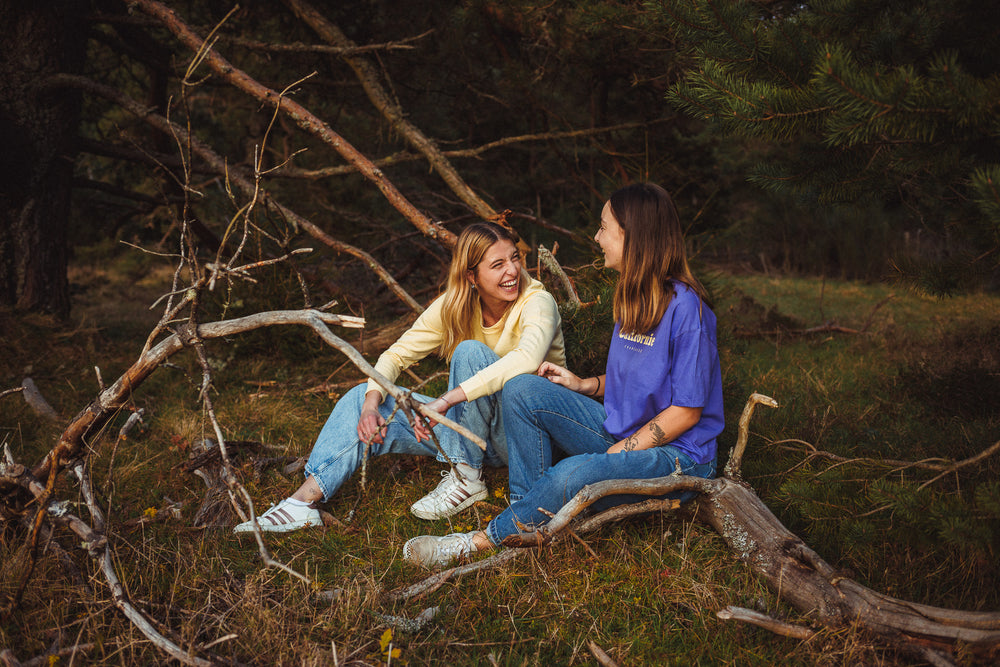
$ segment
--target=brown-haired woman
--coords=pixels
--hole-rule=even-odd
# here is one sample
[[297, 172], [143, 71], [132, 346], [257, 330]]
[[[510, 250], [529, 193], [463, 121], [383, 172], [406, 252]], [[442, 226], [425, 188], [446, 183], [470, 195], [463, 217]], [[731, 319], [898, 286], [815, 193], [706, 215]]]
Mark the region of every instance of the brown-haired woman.
[[[438, 425], [432, 426], [442, 449], [456, 467], [442, 472], [443, 479], [436, 488], [410, 508], [415, 515], [428, 520], [450, 516], [486, 497], [486, 487], [480, 478], [483, 464], [506, 466], [507, 456], [499, 392], [507, 381], [522, 373], [534, 373], [543, 362], [566, 363], [559, 315], [554, 298], [525, 272], [513, 233], [495, 223], [481, 222], [463, 228], [453, 252], [446, 289], [398, 340], [380, 356], [374, 367], [393, 383], [401, 372], [434, 351], [449, 361], [449, 389], [438, 398], [414, 394], [415, 398], [479, 435], [488, 443], [486, 452], [451, 429]], [[371, 380], [352, 389], [339, 400], [316, 441], [305, 468], [306, 481], [291, 495], [257, 518], [262, 531], [284, 532], [322, 523], [315, 502], [329, 499], [359, 468], [363, 457], [392, 453], [428, 455], [446, 461], [434, 446], [428, 431], [419, 424], [416, 431], [401, 417], [387, 421], [396, 402]], [[233, 532], [253, 531], [252, 521], [237, 524]]]

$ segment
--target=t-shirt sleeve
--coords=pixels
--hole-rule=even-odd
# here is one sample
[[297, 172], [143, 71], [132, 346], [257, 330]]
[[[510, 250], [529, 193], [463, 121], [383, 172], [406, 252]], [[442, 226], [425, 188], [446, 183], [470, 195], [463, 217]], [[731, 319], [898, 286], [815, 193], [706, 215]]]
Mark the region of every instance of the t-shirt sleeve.
[[674, 335], [671, 353], [671, 384], [672, 404], [684, 407], [704, 408], [708, 403], [714, 380], [715, 359], [717, 358], [717, 347], [714, 333], [707, 318], [701, 317], [698, 308], [700, 302], [695, 298], [693, 308], [689, 306], [677, 321], [680, 330]]
[[[375, 364], [375, 369], [385, 376], [389, 381], [394, 383], [402, 371], [440, 348], [443, 337], [443, 322], [442, 317], [443, 297], [439, 297], [422, 313], [408, 330], [401, 335], [399, 339], [381, 354]], [[387, 392], [373, 380], [369, 379], [367, 391], [378, 390], [383, 400]]]
[[555, 300], [548, 292], [540, 291], [528, 297], [516, 322], [508, 325], [520, 328], [521, 334], [516, 345], [499, 359], [460, 384], [470, 401], [499, 391], [508, 380], [520, 374], [535, 372], [545, 359], [560, 326], [560, 318]]

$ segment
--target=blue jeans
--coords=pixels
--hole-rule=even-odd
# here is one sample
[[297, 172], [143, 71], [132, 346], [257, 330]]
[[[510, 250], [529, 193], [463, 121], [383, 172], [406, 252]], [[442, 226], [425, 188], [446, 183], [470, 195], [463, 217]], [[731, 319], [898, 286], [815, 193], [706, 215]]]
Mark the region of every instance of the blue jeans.
[[[489, 523], [486, 532], [493, 545], [500, 545], [505, 537], [519, 533], [518, 525], [536, 527], [549, 520], [539, 508], [555, 513], [586, 485], [611, 479], [648, 479], [668, 476], [676, 470], [675, 459], [679, 459], [683, 474], [701, 477], [714, 477], [715, 461], [698, 465], [684, 452], [669, 444], [645, 450], [609, 454], [605, 451], [618, 440], [602, 428], [606, 415], [602, 404], [538, 376], [524, 375], [512, 379], [504, 386], [501, 399], [506, 429], [509, 439], [509, 474], [511, 505]], [[649, 497], [622, 494], [603, 498], [591, 507], [599, 510], [621, 504], [638, 501]], [[669, 494], [686, 501], [694, 493]], [[566, 457], [552, 464], [560, 456]]]
[[[360, 468], [367, 446], [358, 438], [357, 427], [367, 388], [367, 382], [350, 389], [336, 404], [314, 445], [305, 468], [306, 477], [313, 476], [322, 491], [325, 502]], [[484, 463], [494, 466], [506, 466], [507, 454], [499, 392], [451, 407], [446, 416], [483, 438], [488, 444], [485, 454], [477, 445], [439, 423], [433, 430], [443, 450], [454, 463], [464, 463], [479, 469]], [[431, 441], [418, 442], [403, 412], [398, 412], [387, 425], [382, 443], [372, 443], [368, 451], [369, 457], [392, 453], [437, 456], [439, 461], [446, 461]], [[500, 358], [485, 344], [469, 340], [458, 344], [452, 358], [449, 371], [449, 390]], [[388, 394], [379, 407], [380, 414], [387, 420], [395, 407], [395, 400]], [[421, 402], [430, 402], [432, 398], [415, 392], [412, 397]]]

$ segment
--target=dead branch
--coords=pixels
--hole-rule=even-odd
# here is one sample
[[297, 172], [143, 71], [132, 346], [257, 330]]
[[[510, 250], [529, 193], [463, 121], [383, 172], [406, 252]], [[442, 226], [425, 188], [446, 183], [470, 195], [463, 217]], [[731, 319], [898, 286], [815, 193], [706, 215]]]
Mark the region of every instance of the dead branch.
[[36, 414], [51, 421], [57, 421], [59, 418], [58, 414], [46, 400], [37, 387], [32, 379], [29, 377], [22, 380], [22, 386], [24, 399]]
[[550, 521], [534, 530], [512, 535], [504, 539], [503, 547], [516, 547], [542, 546], [551, 542], [555, 534], [567, 529], [571, 521], [588, 507], [605, 496], [626, 494], [654, 496], [683, 491], [695, 491], [707, 494], [712, 488], [712, 480], [682, 475], [676, 472], [670, 476], [651, 479], [615, 480], [607, 480], [586, 486], [565, 504], [553, 517]]
[[[835, 629], [855, 627], [904, 652], [938, 664], [951, 664], [957, 654], [973, 656], [978, 660], [997, 662], [1000, 657], [1000, 613], [958, 611], [910, 602], [879, 593], [845, 577], [782, 524], [746, 484], [725, 478], [705, 479], [677, 474], [650, 480], [609, 480], [584, 487], [546, 524], [534, 530], [505, 538], [503, 547], [541, 546], [566, 533], [571, 521], [600, 497], [624, 494], [660, 496], [681, 491], [698, 491], [701, 495], [692, 502], [695, 515], [721, 535], [733, 552], [758, 575], [762, 576], [777, 596], [820, 625]], [[651, 511], [677, 508], [674, 500], [653, 500], [617, 507], [590, 518], [575, 530], [580, 533], [601, 523]], [[504, 555], [522, 550], [507, 548], [484, 560], [449, 571], [448, 577], [496, 566], [514, 557]], [[394, 595], [399, 598], [425, 591], [437, 581], [441, 574], [427, 578]], [[749, 427], [748, 419], [740, 421], [740, 436], [745, 440]]]
[[746, 622], [756, 625], [776, 634], [802, 640], [810, 640], [817, 634], [813, 631], [804, 627], [788, 623], [749, 609], [730, 605], [716, 613], [717, 617], [723, 620], [734, 620]]
[[225, 178], [247, 197], [257, 196], [264, 205], [272, 209], [282, 218], [297, 226], [335, 252], [349, 255], [358, 259], [382, 281], [395, 295], [416, 313], [423, 312], [423, 307], [398, 284], [389, 271], [367, 252], [330, 236], [316, 224], [274, 200], [265, 192], [258, 192], [258, 187], [251, 179], [229, 164], [226, 159], [181, 127], [164, 117], [152, 112], [147, 106], [129, 97], [116, 89], [77, 75], [62, 74], [49, 78], [50, 85], [69, 86], [95, 94], [114, 102], [161, 132], [175, 136], [182, 142], [187, 144], [216, 174]]
[[760, 404], [774, 408], [780, 407], [773, 398], [754, 392], [750, 397], [745, 406], [739, 422], [737, 442], [724, 469], [724, 475], [738, 481], [741, 477], [740, 469], [743, 455], [748, 440], [749, 424], [756, 406]]
[[182, 328], [143, 353], [115, 383], [101, 392], [95, 400], [75, 417], [61, 435], [56, 445], [31, 473], [37, 478], [47, 477], [52, 469], [57, 469], [80, 453], [85, 437], [103, 427], [145, 379], [172, 355], [193, 344], [195, 340], [210, 339], [234, 335], [263, 327], [296, 324], [325, 329], [327, 324], [356, 328], [363, 327], [363, 320], [355, 317], [338, 315], [309, 310], [296, 311], [274, 311], [254, 314], [246, 317], [199, 325], [196, 332]]
[[398, 132], [421, 154], [455, 194], [481, 218], [490, 219], [496, 215], [496, 211], [473, 191], [438, 148], [423, 132], [407, 119], [404, 111], [379, 82], [379, 73], [372, 63], [364, 57], [346, 51], [357, 47], [340, 29], [304, 0], [284, 0], [285, 4], [326, 42], [346, 50], [341, 57], [354, 71], [371, 102]]
[[618, 667], [618, 664], [602, 649], [592, 640], [588, 640], [588, 648], [591, 653], [598, 662], [598, 663], [604, 667]]
[[265, 42], [229, 35], [223, 35], [219, 37], [219, 41], [251, 49], [255, 51], [268, 51], [278, 53], [322, 53], [340, 56], [354, 56], [381, 51], [410, 50], [417, 48], [411, 44], [428, 36], [434, 32], [430, 30], [412, 37], [381, 43], [347, 47], [333, 46], [322, 44], [304, 44], [300, 43], [280, 44]]
[[352, 145], [302, 105], [261, 84], [214, 51], [211, 46], [182, 21], [175, 12], [156, 0], [125, 0], [129, 6], [138, 6], [146, 13], [156, 18], [181, 41], [197, 54], [191, 69], [203, 63], [222, 79], [263, 103], [280, 109], [300, 127], [332, 148], [378, 188], [392, 205], [423, 234], [440, 242], [450, 248], [454, 246], [456, 236], [437, 222], [430, 219], [405, 198], [375, 165]]
[[[936, 457], [915, 461], [888, 459], [879, 459], [863, 457], [846, 457], [822, 450], [818, 450], [815, 446], [808, 442], [796, 439], [784, 439], [769, 442], [780, 449], [807, 454], [806, 458], [792, 468], [798, 467], [814, 458], [822, 458], [836, 462], [828, 470], [836, 466], [850, 464], [891, 468], [892, 472], [913, 468], [932, 471], [941, 473], [920, 485], [921, 489], [940, 479], [961, 469], [981, 461], [1000, 452], [1000, 440], [972, 456], [957, 462], [951, 462], [946, 459]], [[801, 445], [798, 447], [787, 446], [787, 443]]]
[[486, 558], [432, 574], [424, 579], [403, 589], [390, 593], [389, 598], [396, 600], [407, 600], [428, 594], [439, 587], [452, 578], [457, 578], [475, 572], [496, 568], [528, 553], [527, 549], [504, 549]]
[[[589, 136], [653, 124], [661, 121], [654, 121], [650, 123], [627, 123], [618, 125], [557, 132], [538, 133], [512, 136], [493, 141], [474, 148], [446, 150], [440, 152], [445, 158], [473, 158], [496, 148], [523, 143]], [[285, 165], [274, 172], [275, 176], [300, 179], [317, 179], [356, 173], [357, 169], [351, 165], [344, 165], [311, 169], [306, 169]], [[384, 168], [407, 162], [425, 159], [424, 155], [407, 151], [401, 151], [372, 161], [377, 167]], [[536, 222], [542, 226], [575, 238], [581, 239], [578, 234], [535, 217], [514, 213], [519, 217]]]
[[538, 256], [539, 260], [545, 267], [549, 271], [557, 278], [567, 294], [568, 304], [563, 304], [572, 312], [584, 306], [579, 297], [574, 285], [555, 258], [552, 252], [540, 244], [538, 247]]

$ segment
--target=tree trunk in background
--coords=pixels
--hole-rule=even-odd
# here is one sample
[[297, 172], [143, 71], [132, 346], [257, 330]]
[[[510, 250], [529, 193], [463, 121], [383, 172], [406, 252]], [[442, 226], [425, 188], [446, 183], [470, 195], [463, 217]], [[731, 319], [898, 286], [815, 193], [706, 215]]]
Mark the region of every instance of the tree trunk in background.
[[14, 305], [21, 309], [48, 312], [64, 318], [69, 312], [67, 269], [67, 233], [73, 166], [72, 146], [80, 115], [79, 94], [41, 86], [50, 74], [78, 71], [85, 55], [86, 29], [84, 19], [85, 3], [68, 0], [0, 0], [0, 32], [5, 46], [0, 51], [0, 227], [0, 304]]

